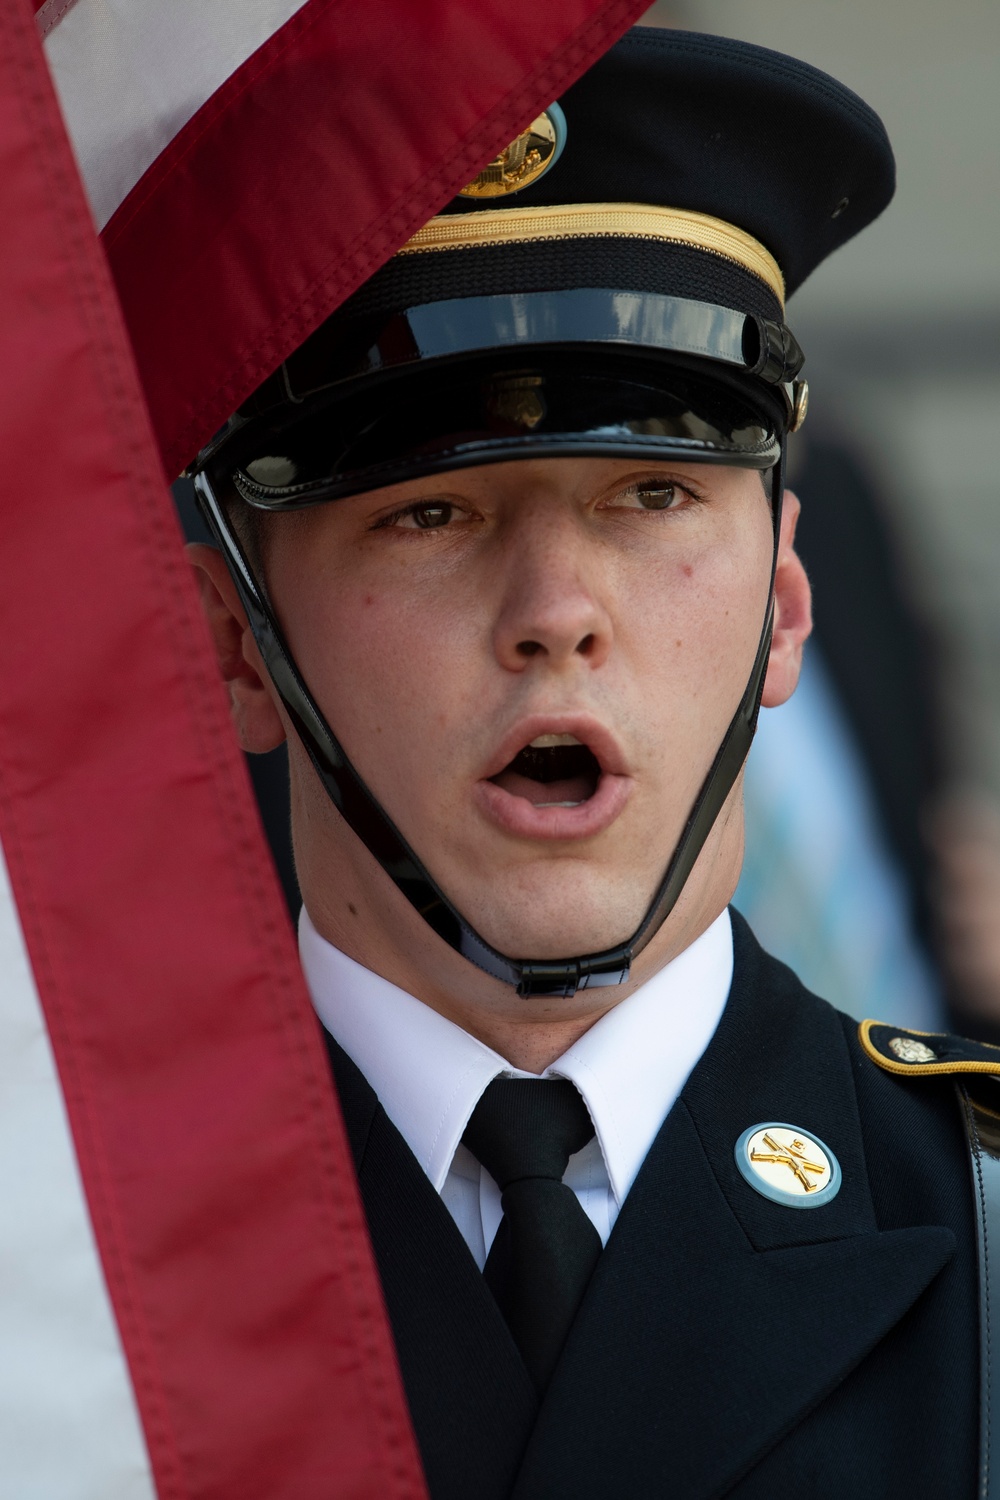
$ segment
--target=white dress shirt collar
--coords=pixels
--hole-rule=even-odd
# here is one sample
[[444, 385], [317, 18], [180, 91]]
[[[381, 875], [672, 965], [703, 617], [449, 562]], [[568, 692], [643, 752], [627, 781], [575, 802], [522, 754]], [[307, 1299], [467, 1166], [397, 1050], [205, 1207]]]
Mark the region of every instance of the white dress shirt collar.
[[[437, 1191], [441, 1191], [470, 1116], [487, 1085], [499, 1074], [527, 1077], [496, 1052], [412, 996], [342, 953], [318, 935], [303, 907], [299, 925], [300, 950], [305, 975], [319, 1018], [363, 1073]], [[596, 1023], [540, 1076], [565, 1077], [576, 1084], [590, 1111], [614, 1196], [620, 1207], [662, 1123], [714, 1033], [728, 997], [733, 971], [732, 933], [728, 912], [724, 912], [695, 942]]]

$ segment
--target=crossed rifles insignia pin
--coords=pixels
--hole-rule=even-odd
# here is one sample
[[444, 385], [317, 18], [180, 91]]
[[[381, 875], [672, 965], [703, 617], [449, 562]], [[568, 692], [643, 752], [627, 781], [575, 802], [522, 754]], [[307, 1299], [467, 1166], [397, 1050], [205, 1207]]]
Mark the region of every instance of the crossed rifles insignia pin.
[[773, 1122], [753, 1126], [743, 1132], [736, 1145], [736, 1161], [743, 1178], [761, 1195], [783, 1205], [798, 1208], [820, 1207], [836, 1196], [841, 1184], [841, 1170], [833, 1151], [815, 1136], [788, 1124]]

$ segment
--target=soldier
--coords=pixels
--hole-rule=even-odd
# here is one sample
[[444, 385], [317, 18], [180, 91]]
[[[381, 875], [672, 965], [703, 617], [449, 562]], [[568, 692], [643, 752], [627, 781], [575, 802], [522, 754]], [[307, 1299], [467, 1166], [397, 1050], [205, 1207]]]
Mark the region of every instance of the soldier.
[[759, 711], [793, 692], [810, 620], [809, 584], [793, 547], [797, 501], [782, 491], [787, 438], [806, 414], [801, 353], [783, 318], [786, 296], [889, 203], [894, 161], [880, 120], [846, 88], [796, 60], [723, 39], [635, 29], [284, 363], [198, 458], [196, 486], [219, 547], [194, 550], [205, 604], [244, 748], [289, 746], [302, 960], [328, 1044], [430, 1490], [437, 1500], [498, 1497], [970, 1495], [976, 1486], [979, 1397], [976, 1220], [962, 1117], [948, 1073], [1000, 1071], [988, 1048], [856, 1024], [806, 992], [728, 909], [742, 857], [741, 770]]

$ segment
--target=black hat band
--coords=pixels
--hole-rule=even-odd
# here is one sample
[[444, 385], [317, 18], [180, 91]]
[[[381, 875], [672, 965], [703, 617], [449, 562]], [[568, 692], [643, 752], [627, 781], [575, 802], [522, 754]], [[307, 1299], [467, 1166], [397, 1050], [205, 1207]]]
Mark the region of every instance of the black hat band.
[[423, 227], [396, 253], [401, 256], [473, 249], [488, 246], [599, 238], [642, 239], [694, 248], [729, 260], [758, 277], [784, 307], [785, 283], [780, 267], [767, 248], [746, 231], [713, 216], [691, 210], [634, 203], [589, 203], [514, 207], [473, 213], [440, 215]]

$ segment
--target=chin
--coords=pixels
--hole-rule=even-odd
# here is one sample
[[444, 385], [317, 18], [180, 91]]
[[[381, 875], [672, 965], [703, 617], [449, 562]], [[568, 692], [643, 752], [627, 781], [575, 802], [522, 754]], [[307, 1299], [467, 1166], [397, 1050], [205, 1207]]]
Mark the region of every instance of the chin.
[[557, 959], [600, 951], [626, 941], [641, 923], [650, 897], [636, 901], [635, 890], [644, 888], [642, 881], [629, 882], [628, 891], [617, 892], [605, 884], [594, 890], [581, 890], [574, 881], [572, 890], [552, 888], [526, 896], [524, 892], [506, 893], [493, 888], [476, 901], [465, 900], [459, 907], [489, 944], [512, 958]]

